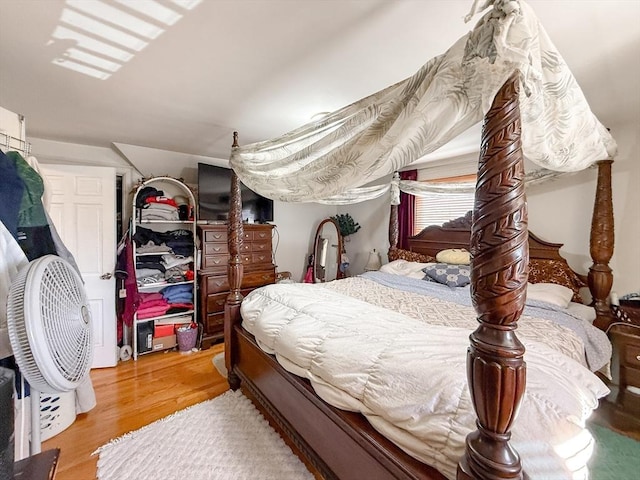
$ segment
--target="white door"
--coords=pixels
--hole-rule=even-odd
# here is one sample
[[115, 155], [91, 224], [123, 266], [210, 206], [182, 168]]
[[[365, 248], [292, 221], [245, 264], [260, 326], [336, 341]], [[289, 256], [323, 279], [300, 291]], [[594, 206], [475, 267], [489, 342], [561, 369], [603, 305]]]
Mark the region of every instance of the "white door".
[[116, 366], [117, 361], [117, 330], [115, 308], [115, 280], [111, 274], [115, 267], [116, 245], [115, 231], [116, 225], [115, 188], [116, 170], [111, 167], [104, 167], [39, 164], [51, 191], [51, 200], [48, 211], [58, 233], [66, 246], [74, 256], [81, 273], [91, 308], [94, 337], [94, 354], [92, 368]]

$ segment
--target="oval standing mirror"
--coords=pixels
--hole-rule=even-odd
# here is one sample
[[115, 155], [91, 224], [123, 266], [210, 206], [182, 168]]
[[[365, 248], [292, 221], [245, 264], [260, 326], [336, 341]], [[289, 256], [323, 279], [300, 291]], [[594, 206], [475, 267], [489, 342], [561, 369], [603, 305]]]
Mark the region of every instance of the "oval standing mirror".
[[339, 232], [338, 224], [332, 219], [325, 219], [320, 224], [316, 232], [314, 247], [314, 259], [313, 264], [314, 282], [319, 283], [332, 281], [344, 277], [339, 267], [341, 254], [343, 249], [343, 239]]

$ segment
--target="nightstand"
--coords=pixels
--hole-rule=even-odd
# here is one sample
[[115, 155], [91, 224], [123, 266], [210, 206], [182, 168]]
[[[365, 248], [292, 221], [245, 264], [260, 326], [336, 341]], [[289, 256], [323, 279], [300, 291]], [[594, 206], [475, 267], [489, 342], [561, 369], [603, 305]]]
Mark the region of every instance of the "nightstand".
[[612, 367], [617, 369], [618, 385], [611, 384], [606, 381], [612, 392], [606, 397], [600, 400], [600, 405], [593, 417], [593, 421], [608, 428], [612, 428], [640, 441], [640, 395], [626, 388], [627, 386], [640, 387], [640, 306], [637, 301], [621, 301], [619, 308], [612, 308], [616, 321], [609, 330], [609, 336], [613, 346], [615, 360]]
[[628, 324], [619, 324], [612, 327], [610, 331], [611, 340], [619, 360], [619, 381], [620, 393], [624, 392], [627, 386], [631, 386], [640, 388], [640, 325]]

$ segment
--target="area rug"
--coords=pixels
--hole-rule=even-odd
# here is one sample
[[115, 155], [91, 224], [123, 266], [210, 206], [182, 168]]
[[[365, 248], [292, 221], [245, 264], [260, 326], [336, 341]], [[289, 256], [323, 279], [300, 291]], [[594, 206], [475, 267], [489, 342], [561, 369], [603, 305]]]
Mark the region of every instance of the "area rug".
[[271, 480], [313, 480], [313, 476], [272, 428], [251, 402], [239, 391], [230, 391], [220, 396], [188, 408], [116, 439], [98, 449], [94, 454], [99, 454], [97, 478], [101, 480], [153, 480], [172, 479], [207, 480], [237, 480], [248, 479]]
[[214, 366], [220, 375], [226, 378], [228, 373], [225, 364], [224, 352], [222, 352], [212, 357], [212, 362]]
[[636, 478], [640, 478], [640, 442], [628, 437], [619, 434], [611, 430], [596, 424], [588, 426], [596, 441], [596, 447], [592, 458], [589, 463], [590, 473], [590, 478], [597, 480], [619, 480]]

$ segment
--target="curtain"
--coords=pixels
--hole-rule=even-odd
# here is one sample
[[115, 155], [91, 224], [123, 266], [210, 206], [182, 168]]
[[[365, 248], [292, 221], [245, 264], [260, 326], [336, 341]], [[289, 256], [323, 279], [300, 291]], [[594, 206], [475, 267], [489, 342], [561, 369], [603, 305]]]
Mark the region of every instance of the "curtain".
[[253, 190], [272, 199], [290, 202], [317, 202], [331, 197], [331, 201], [339, 201], [339, 196], [352, 189], [368, 186], [402, 169], [443, 145], [483, 119], [499, 89], [516, 70], [521, 74], [520, 109], [523, 155], [537, 169], [570, 172], [582, 170], [597, 161], [614, 157], [617, 148], [614, 140], [591, 111], [581, 90], [566, 64], [540, 24], [532, 9], [523, 0], [495, 1], [484, 2], [491, 8], [478, 22], [471, 32], [458, 40], [443, 54], [428, 61], [414, 75], [328, 115], [277, 138], [231, 149], [230, 164], [242, 182]]
[[[408, 250], [408, 238], [413, 235], [415, 220], [415, 196], [402, 192], [400, 194], [400, 203], [398, 207], [398, 211], [399, 243], [398, 247], [402, 249]], [[404, 180], [417, 181], [417, 169], [400, 172], [400, 177], [401, 181]]]

